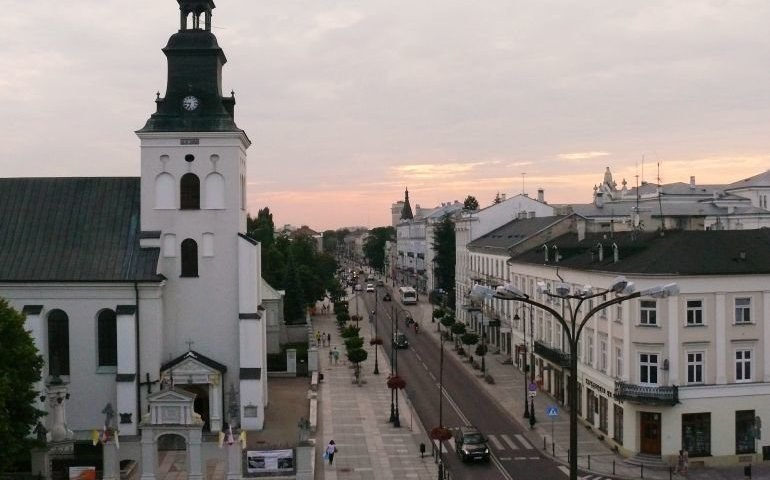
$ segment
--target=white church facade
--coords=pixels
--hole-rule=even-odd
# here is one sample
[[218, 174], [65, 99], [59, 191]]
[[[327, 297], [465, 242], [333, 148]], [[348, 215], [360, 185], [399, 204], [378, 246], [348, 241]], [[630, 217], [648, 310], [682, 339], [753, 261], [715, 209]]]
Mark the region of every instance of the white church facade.
[[[204, 439], [229, 427], [261, 431], [267, 402], [266, 323], [263, 318], [260, 244], [246, 235], [246, 180], [249, 138], [234, 122], [235, 96], [222, 96], [221, 77], [226, 58], [211, 30], [213, 0], [179, 0], [180, 27], [163, 50], [168, 62], [168, 81], [165, 96], [156, 98], [156, 110], [137, 133], [140, 141], [141, 175], [137, 178], [0, 178], [0, 296], [26, 315], [27, 326], [45, 362], [39, 408], [49, 414], [41, 419], [50, 443], [67, 445], [64, 457], [70, 458], [91, 444], [92, 431], [104, 428], [105, 420], [120, 434], [121, 458], [141, 461], [142, 426], [149, 423], [149, 400], [162, 389], [194, 395], [194, 425], [199, 423]], [[152, 479], [152, 465], [141, 477]], [[188, 477], [198, 476], [193, 467]]]

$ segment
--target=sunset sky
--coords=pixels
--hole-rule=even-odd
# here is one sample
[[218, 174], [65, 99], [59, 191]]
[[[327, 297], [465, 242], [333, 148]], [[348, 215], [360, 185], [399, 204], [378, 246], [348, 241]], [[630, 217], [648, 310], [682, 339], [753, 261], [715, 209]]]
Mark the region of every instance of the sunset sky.
[[[277, 224], [306, 224], [317, 230], [353, 225], [380, 226], [390, 222], [390, 206], [409, 187], [412, 203], [427, 207], [473, 195], [486, 207], [498, 191], [509, 195], [544, 187], [549, 203], [587, 202], [608, 165], [617, 179], [656, 181], [659, 167], [662, 182], [687, 181], [694, 174], [698, 183], [727, 183], [770, 169], [770, 3], [766, 0], [671, 0], [667, 1], [569, 0], [365, 0], [349, 1], [299, 0], [218, 0], [213, 21], [216, 35], [229, 60], [224, 70], [224, 92], [236, 91], [236, 123], [249, 134], [249, 211], [269, 205]], [[135, 134], [154, 109], [155, 91], [165, 91], [166, 65], [161, 49], [178, 27], [178, 8], [175, 0], [67, 0], [0, 0], [2, 130], [0, 134], [0, 176], [139, 176], [139, 141]]]

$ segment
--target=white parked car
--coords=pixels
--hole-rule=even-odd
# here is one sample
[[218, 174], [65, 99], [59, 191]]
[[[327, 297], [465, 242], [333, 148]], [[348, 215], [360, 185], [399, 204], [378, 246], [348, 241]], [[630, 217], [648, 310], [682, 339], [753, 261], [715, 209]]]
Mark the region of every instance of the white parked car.
[[375, 290], [374, 284], [372, 283], [368, 283], [366, 286], [366, 291], [369, 292], [374, 292]]

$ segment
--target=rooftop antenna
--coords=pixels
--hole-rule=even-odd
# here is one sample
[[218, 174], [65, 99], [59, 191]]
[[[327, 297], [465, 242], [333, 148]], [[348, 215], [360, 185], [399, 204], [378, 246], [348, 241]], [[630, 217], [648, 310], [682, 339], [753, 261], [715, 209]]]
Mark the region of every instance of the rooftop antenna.
[[661, 235], [665, 230], [665, 219], [663, 214], [662, 201], [662, 183], [660, 175], [660, 162], [657, 162], [657, 173], [658, 193], [658, 197], [659, 209], [661, 221]]

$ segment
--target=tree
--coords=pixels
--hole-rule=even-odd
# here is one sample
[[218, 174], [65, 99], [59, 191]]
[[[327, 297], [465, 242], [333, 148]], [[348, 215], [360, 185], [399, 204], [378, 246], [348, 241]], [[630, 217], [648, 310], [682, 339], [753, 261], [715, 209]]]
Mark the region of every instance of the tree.
[[303, 324], [306, 320], [306, 302], [299, 272], [292, 255], [289, 255], [286, 265], [284, 278], [286, 279], [285, 287], [284, 310], [284, 316], [286, 324]]
[[472, 195], [468, 195], [464, 201], [463, 204], [463, 209], [466, 210], [474, 211], [479, 209], [479, 203], [477, 199], [473, 196]]
[[493, 204], [498, 204], [502, 202], [502, 198], [499, 192], [497, 192], [496, 195], [493, 200]]
[[10, 471], [19, 458], [27, 454], [34, 442], [27, 437], [44, 412], [34, 407], [35, 401], [40, 393], [33, 388], [40, 379], [44, 360], [37, 350], [30, 334], [24, 327], [24, 316], [9, 306], [6, 300], [0, 298], [0, 446], [0, 472]]
[[379, 271], [383, 271], [384, 267], [385, 251], [385, 246], [386, 242], [395, 238], [395, 229], [391, 226], [385, 227], [377, 227], [372, 229], [365, 241], [363, 247], [364, 255], [372, 267]]
[[336, 253], [338, 245], [336, 234], [334, 230], [325, 230], [322, 235], [322, 248], [323, 252], [327, 253], [332, 254]]
[[455, 276], [456, 250], [454, 221], [450, 215], [445, 215], [442, 220], [438, 223], [434, 229], [433, 240], [432, 246], [435, 252], [435, 256], [434, 260], [436, 263], [434, 273], [436, 287], [446, 291], [446, 305], [450, 306], [455, 305]]
[[275, 231], [272, 213], [271, 214], [268, 206], [259, 210], [256, 218], [252, 218], [247, 214], [247, 231], [251, 237], [260, 242], [263, 248], [268, 247], [274, 243], [274, 231]]

